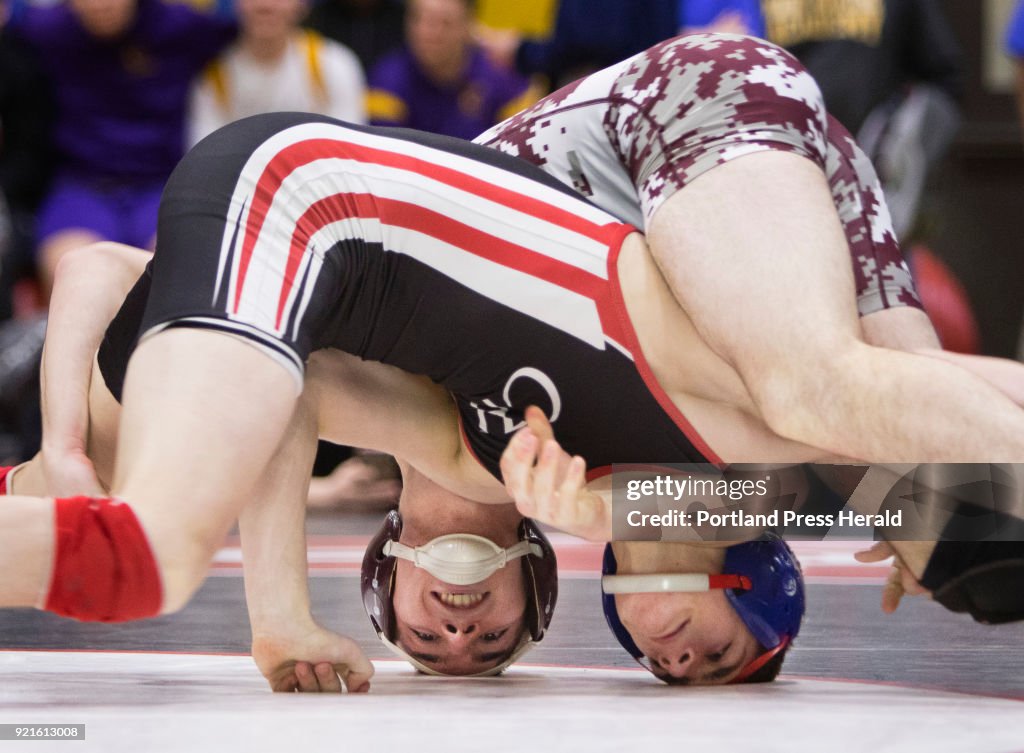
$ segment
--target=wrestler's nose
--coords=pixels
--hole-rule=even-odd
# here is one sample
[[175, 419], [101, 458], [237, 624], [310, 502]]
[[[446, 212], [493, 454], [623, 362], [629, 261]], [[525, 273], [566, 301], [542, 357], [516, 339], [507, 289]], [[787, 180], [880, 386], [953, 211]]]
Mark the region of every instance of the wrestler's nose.
[[475, 632], [477, 628], [475, 621], [469, 620], [458, 621], [450, 620], [445, 623], [445, 630], [454, 637], [461, 636], [469, 636]]
[[658, 659], [658, 663], [667, 673], [676, 678], [684, 678], [688, 676], [693, 664], [693, 653], [688, 650], [681, 652], [666, 652], [663, 656]]

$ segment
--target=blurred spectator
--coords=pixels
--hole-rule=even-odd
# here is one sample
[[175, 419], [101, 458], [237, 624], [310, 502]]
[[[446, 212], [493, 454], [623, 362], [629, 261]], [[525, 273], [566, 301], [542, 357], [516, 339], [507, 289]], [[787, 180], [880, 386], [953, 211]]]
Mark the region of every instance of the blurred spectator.
[[552, 33], [558, 4], [557, 0], [519, 0], [512, 2], [505, 0], [476, 0], [476, 18], [478, 23], [488, 28], [512, 30], [523, 36], [540, 39], [549, 37]]
[[[209, 66], [194, 87], [189, 116], [189, 138], [192, 145], [216, 129], [236, 119], [260, 113], [276, 111], [300, 111], [320, 113], [351, 122], [364, 123], [366, 90], [363, 69], [356, 55], [343, 45], [299, 26], [307, 8], [305, 0], [236, 0], [235, 7], [240, 27], [240, 38], [221, 57]], [[351, 449], [320, 442], [317, 458], [317, 475], [328, 473], [351, 454]], [[341, 473], [342, 482], [352, 479], [351, 486], [358, 492], [366, 491], [364, 478]], [[316, 481], [313, 488], [322, 488], [326, 482]]]
[[[1007, 31], [1007, 48], [1010, 54], [1014, 59], [1016, 90], [1016, 98], [1021, 126], [1024, 130], [1024, 0], [1019, 1]], [[1024, 319], [1022, 325], [1018, 348], [1018, 359], [1024, 362]]]
[[1024, 0], [1019, 1], [1007, 31], [1007, 49], [1014, 61], [1016, 89], [1016, 97], [1021, 125], [1024, 129]]
[[306, 11], [305, 0], [236, 0], [236, 11], [240, 27], [240, 38], [224, 54], [208, 67], [194, 88], [190, 107], [189, 140], [190, 146], [223, 125], [241, 118], [265, 112], [288, 111], [314, 112], [355, 123], [365, 123], [365, 81], [361, 66], [354, 53], [339, 43], [324, 38], [314, 31], [300, 29], [299, 23]]
[[736, 31], [762, 36], [792, 52], [809, 69], [821, 88], [828, 110], [853, 133], [872, 159], [881, 178], [897, 235], [904, 241], [912, 235], [929, 172], [947, 150], [960, 124], [958, 100], [962, 92], [964, 69], [960, 48], [939, 6], [934, 0], [864, 0], [854, 3], [823, 3], [818, 0], [680, 0], [679, 15], [684, 30]]
[[13, 314], [12, 286], [20, 279], [33, 276], [34, 213], [46, 187], [51, 167], [49, 134], [52, 120], [52, 100], [50, 86], [33, 55], [6, 30], [0, 30], [0, 322]]
[[10, 30], [37, 49], [54, 84], [57, 108], [54, 129], [57, 170], [54, 183], [39, 212], [38, 223], [40, 272], [47, 290], [59, 258], [74, 247], [99, 239], [115, 240], [138, 246], [151, 246], [156, 228], [156, 212], [163, 184], [183, 152], [186, 102], [191, 81], [234, 36], [234, 21], [196, 10], [187, 5], [156, 0], [77, 0], [37, 6], [14, 0], [8, 23]]
[[821, 87], [829, 111], [853, 133], [858, 133], [871, 111], [916, 85], [931, 86], [952, 102], [962, 95], [964, 68], [960, 47], [938, 4], [932, 0], [865, 0], [853, 3], [823, 3], [818, 0], [679, 0], [680, 27], [683, 32], [712, 31], [762, 36], [792, 52], [807, 67]]
[[404, 11], [401, 0], [320, 0], [313, 5], [304, 25], [344, 45], [353, 51], [359, 59], [364, 71], [370, 71], [382, 56], [401, 46], [404, 41], [403, 21]]
[[927, 85], [952, 102], [961, 95], [964, 82], [964, 67], [960, 47], [938, 3], [933, 0], [865, 0], [861, 2], [824, 4], [815, 0], [761, 0], [768, 39], [792, 51], [813, 74], [821, 87], [829, 110], [853, 133], [857, 133], [872, 110], [913, 85]]
[[371, 122], [383, 125], [398, 125], [468, 139], [536, 101], [537, 93], [523, 77], [495, 66], [472, 41], [473, 15], [473, 0], [409, 0], [406, 19], [406, 47], [382, 59], [371, 72], [368, 108]]
[[818, 0], [680, 0], [680, 20], [684, 31], [736, 32], [764, 36], [794, 53], [817, 80], [829, 111], [853, 133], [878, 170], [895, 231], [904, 245], [923, 302], [945, 347], [967, 353], [977, 352], [981, 342], [967, 294], [950, 269], [922, 243], [912, 243], [929, 172], [948, 149], [961, 120], [957, 103], [964, 75], [959, 47], [937, 3], [932, 0], [864, 0], [854, 3], [823, 3]]
[[802, 61], [820, 85], [828, 110], [852, 132], [877, 169], [897, 236], [902, 243], [924, 305], [945, 347], [963, 352], [977, 352], [980, 346], [977, 324], [965, 291], [951, 270], [925, 245], [920, 216], [928, 180], [935, 165], [944, 157], [960, 124], [959, 100], [965, 76], [961, 50], [939, 4], [933, 0], [865, 0], [855, 3], [822, 3], [811, 0], [761, 0], [767, 38], [788, 49]]
[[677, 33], [679, 27], [678, 0], [560, 0], [553, 35], [546, 40], [523, 39], [516, 34], [500, 30], [481, 30], [480, 38], [492, 59], [500, 65], [514, 68], [524, 75], [544, 74], [553, 88], [559, 88], [573, 80], [636, 54]]

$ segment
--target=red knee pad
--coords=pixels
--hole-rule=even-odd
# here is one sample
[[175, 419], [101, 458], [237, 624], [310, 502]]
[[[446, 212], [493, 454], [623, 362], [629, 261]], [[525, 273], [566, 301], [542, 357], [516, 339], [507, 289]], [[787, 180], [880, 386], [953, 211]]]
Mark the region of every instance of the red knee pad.
[[100, 498], [76, 497], [56, 500], [55, 564], [45, 607], [48, 611], [83, 621], [118, 622], [157, 616], [162, 603], [162, 589], [159, 571], [146, 535], [131, 508], [123, 502]]
[[7, 477], [12, 469], [14, 467], [0, 467], [0, 495], [3, 495], [7, 493]]

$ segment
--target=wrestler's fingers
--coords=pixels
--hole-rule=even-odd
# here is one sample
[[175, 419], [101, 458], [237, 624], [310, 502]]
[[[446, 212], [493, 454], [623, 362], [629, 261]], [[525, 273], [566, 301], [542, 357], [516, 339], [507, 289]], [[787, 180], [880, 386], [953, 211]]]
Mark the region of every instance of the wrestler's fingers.
[[333, 666], [334, 670], [344, 683], [347, 693], [367, 693], [370, 689], [370, 681], [375, 671], [372, 664], [361, 650], [356, 646], [354, 652], [350, 652], [345, 663], [338, 663]]
[[319, 663], [314, 668], [314, 672], [318, 682], [320, 692], [325, 692], [340, 693], [344, 689], [340, 678], [332, 663]]
[[524, 515], [530, 515], [534, 507], [532, 491], [532, 475], [537, 443], [536, 437], [526, 428], [515, 434], [503, 453], [500, 465], [506, 489]]
[[320, 688], [318, 679], [311, 663], [302, 661], [295, 663], [294, 672], [297, 683], [297, 688], [299, 692], [304, 692], [311, 693], [320, 692]]
[[560, 493], [564, 494], [577, 495], [585, 488], [586, 482], [585, 475], [586, 467], [585, 462], [581, 456], [573, 456], [568, 464], [565, 477], [560, 487]]
[[869, 549], [856, 552], [854, 556], [856, 560], [862, 563], [874, 563], [883, 561], [895, 555], [895, 552], [889, 543], [884, 541], [875, 542]]
[[290, 693], [298, 691], [298, 681], [293, 668], [285, 673], [280, 673], [269, 679], [272, 691], [278, 693]]
[[529, 406], [526, 410], [524, 415], [527, 426], [537, 437], [541, 444], [546, 441], [554, 438], [553, 429], [546, 415], [543, 410], [536, 406]]
[[556, 441], [552, 439], [545, 442], [540, 452], [540, 456], [532, 475], [532, 496], [537, 517], [551, 523], [559, 514], [560, 499], [556, 491], [556, 478], [561, 450]]
[[574, 515], [577, 528], [576, 533], [590, 540], [597, 541], [609, 541], [611, 536], [610, 518], [607, 513], [606, 504], [603, 498], [599, 495], [588, 492], [586, 488], [586, 464], [582, 457], [574, 456], [568, 466], [566, 478], [562, 486], [566, 499], [574, 500]]
[[909, 569], [900, 562], [898, 568], [901, 574], [901, 585], [906, 595], [913, 596], [925, 595], [930, 593], [917, 579]]
[[884, 613], [890, 614], [896, 611], [904, 594], [904, 590], [902, 582], [902, 575], [899, 568], [894, 567], [890, 572], [883, 590], [881, 604], [882, 609]]
[[928, 590], [921, 585], [910, 569], [902, 559], [891, 544], [883, 541], [875, 543], [870, 549], [855, 553], [855, 558], [862, 563], [875, 563], [894, 557], [893, 569], [890, 574], [890, 579], [897, 578], [900, 584], [900, 595], [893, 603], [893, 611], [899, 603], [899, 598], [905, 595], [914, 596], [928, 594]]

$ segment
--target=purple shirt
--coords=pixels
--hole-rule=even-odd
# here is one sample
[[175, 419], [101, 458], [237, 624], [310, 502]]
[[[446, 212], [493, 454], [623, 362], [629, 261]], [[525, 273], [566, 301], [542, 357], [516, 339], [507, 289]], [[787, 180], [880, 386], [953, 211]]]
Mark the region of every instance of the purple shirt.
[[54, 140], [62, 170], [79, 176], [149, 181], [165, 179], [183, 154], [185, 109], [190, 82], [235, 35], [234, 20], [196, 11], [186, 5], [165, 3], [160, 0], [139, 0], [136, 18], [128, 32], [114, 40], [100, 40], [87, 33], [66, 4], [44, 7], [16, 5], [9, 23], [11, 30], [36, 47], [53, 82], [57, 104]]
[[471, 140], [481, 132], [533, 102], [524, 98], [529, 87], [528, 80], [520, 75], [502, 70], [491, 64], [481, 50], [473, 50], [465, 74], [460, 82], [441, 87], [429, 79], [408, 50], [403, 49], [384, 57], [374, 68], [369, 77], [368, 110], [371, 122], [378, 125], [397, 125]]

